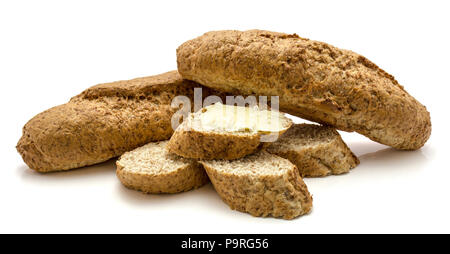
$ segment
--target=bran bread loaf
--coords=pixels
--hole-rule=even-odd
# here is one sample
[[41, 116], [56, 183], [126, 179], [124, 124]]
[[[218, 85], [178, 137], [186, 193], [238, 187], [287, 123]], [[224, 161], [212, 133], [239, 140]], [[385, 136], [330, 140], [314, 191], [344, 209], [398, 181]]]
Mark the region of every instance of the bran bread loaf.
[[185, 78], [216, 89], [243, 95], [254, 95], [279, 96], [280, 110], [309, 120], [334, 126], [341, 130], [358, 132], [377, 142], [399, 149], [417, 149], [423, 146], [430, 136], [431, 130], [430, 114], [423, 105], [410, 95], [405, 90], [392, 76], [364, 57], [351, 51], [340, 49], [325, 43], [302, 38], [295, 34], [287, 34], [260, 30], [238, 31], [212, 31], [182, 44], [177, 50], [178, 71]]
[[122, 184], [129, 188], [141, 191], [145, 193], [175, 193], [182, 192], [201, 187], [209, 181], [204, 169], [197, 161], [191, 159], [187, 159], [167, 152], [166, 146], [168, 141], [160, 141], [158, 142], [152, 142], [122, 155], [116, 163], [117, 167], [116, 174]]
[[339, 133], [334, 128], [327, 126], [323, 126], [312, 124], [295, 124], [282, 135], [277, 141], [270, 144], [266, 149], [267, 152], [274, 154], [287, 159], [295, 165], [302, 177], [316, 177], [346, 173], [360, 163], [358, 159], [343, 141]]
[[[194, 87], [201, 87], [194, 82], [185, 80], [174, 70], [163, 74], [129, 80], [96, 85], [73, 97], [68, 103], [54, 107], [35, 116], [23, 127], [23, 134], [16, 147], [26, 164], [32, 169], [43, 172], [66, 170], [103, 162], [152, 141], [164, 140], [169, 139], [173, 132], [171, 125], [171, 116], [179, 109], [171, 107], [171, 100], [178, 95], [185, 95], [192, 99]], [[202, 93], [206, 96], [213, 90], [204, 88]]]
[[287, 160], [275, 155], [267, 153], [266, 151], [260, 151], [256, 153], [237, 160], [221, 160], [199, 161], [204, 167], [214, 187], [224, 202], [228, 204], [231, 209], [249, 213], [254, 216], [260, 216], [264, 217], [271, 216], [286, 219], [292, 219], [298, 216], [308, 213], [312, 207], [312, 198], [297, 170], [295, 166]]

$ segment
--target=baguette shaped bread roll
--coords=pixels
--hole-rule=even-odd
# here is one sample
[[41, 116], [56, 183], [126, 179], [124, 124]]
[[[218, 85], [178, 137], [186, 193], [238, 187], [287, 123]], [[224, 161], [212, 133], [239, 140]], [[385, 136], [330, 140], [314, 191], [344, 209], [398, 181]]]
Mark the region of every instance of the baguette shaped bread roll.
[[423, 105], [405, 91], [403, 87], [390, 75], [364, 57], [351, 51], [340, 49], [325, 43], [302, 38], [295, 34], [291, 35], [282, 33], [258, 30], [248, 31], [213, 31], [186, 42], [177, 49], [178, 70], [182, 77], [219, 90], [246, 95], [257, 94], [255, 95], [279, 96], [280, 110], [309, 120], [333, 126], [344, 131], [356, 131], [375, 141], [399, 149], [413, 150], [422, 147], [429, 137], [431, 132], [430, 114]]
[[[16, 146], [24, 161], [30, 168], [42, 172], [66, 170], [99, 163], [122, 154], [150, 142], [169, 139], [173, 131], [171, 124], [171, 116], [179, 109], [171, 107], [171, 100], [178, 95], [185, 95], [193, 99], [194, 87], [201, 86], [191, 81], [183, 80], [176, 70], [159, 75], [96, 85], [73, 97], [68, 103], [54, 107], [39, 114], [32, 118], [23, 128], [23, 135]], [[203, 93], [205, 96], [210, 89], [203, 89]]]

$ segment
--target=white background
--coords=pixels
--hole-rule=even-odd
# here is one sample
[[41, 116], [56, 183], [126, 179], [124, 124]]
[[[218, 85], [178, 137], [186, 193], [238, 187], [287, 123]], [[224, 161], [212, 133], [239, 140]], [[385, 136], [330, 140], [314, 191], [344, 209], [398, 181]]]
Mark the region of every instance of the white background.
[[[450, 182], [448, 118], [450, 58], [449, 11], [448, 1], [305, 1], [178, 1], [4, 1], [0, 1], [0, 85], [3, 92], [1, 102], [1, 145], [2, 165], [0, 171], [0, 232], [55, 233], [334, 233], [407, 233], [450, 232]], [[15, 149], [23, 125], [36, 114], [50, 107], [67, 102], [70, 98], [90, 86], [99, 83], [162, 73], [176, 68], [175, 48], [183, 42], [211, 30], [230, 29], [245, 30], [255, 28], [298, 34], [303, 37], [327, 42], [362, 54], [396, 77], [401, 84], [431, 111], [433, 128], [431, 138], [421, 150], [409, 152], [397, 151], [371, 141], [355, 133], [343, 133], [343, 137], [362, 163], [349, 174], [305, 180], [314, 199], [314, 207], [311, 214], [291, 221], [269, 218], [258, 218], [231, 210], [223, 203], [210, 184], [197, 190], [175, 195], [146, 195], [124, 188], [116, 178], [114, 161], [68, 172], [45, 174], [36, 173], [26, 166]]]

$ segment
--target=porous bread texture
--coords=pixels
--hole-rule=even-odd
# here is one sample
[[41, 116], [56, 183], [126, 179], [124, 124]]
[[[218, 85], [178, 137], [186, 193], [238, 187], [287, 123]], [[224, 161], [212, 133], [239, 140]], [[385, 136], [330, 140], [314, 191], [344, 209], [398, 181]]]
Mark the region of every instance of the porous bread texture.
[[231, 209], [248, 213], [254, 216], [259, 216], [266, 217], [271, 216], [286, 219], [291, 219], [307, 213], [312, 209], [312, 198], [296, 167], [289, 161], [278, 156], [262, 151], [256, 153], [237, 160], [221, 160], [199, 161], [204, 167], [214, 187], [224, 202], [228, 204]]
[[[185, 121], [179, 125], [170, 139], [167, 147], [170, 152], [186, 158], [201, 159], [209, 160], [218, 159], [231, 160], [241, 158], [247, 155], [254, 153], [264, 147], [266, 143], [261, 143], [261, 133], [256, 132], [215, 130], [204, 130], [197, 120], [202, 113], [202, 109], [197, 112], [191, 113]], [[270, 134], [278, 136], [283, 133], [292, 125], [292, 121], [283, 115], [280, 132]], [[219, 114], [217, 117], [221, 117]]]
[[403, 87], [390, 75], [364, 57], [351, 51], [337, 48], [326, 43], [302, 38], [295, 34], [288, 34], [259, 30], [240, 31], [229, 30], [210, 32], [182, 44], [177, 50], [178, 71], [185, 78], [216, 89], [237, 94], [246, 95], [253, 94], [271, 96], [279, 96], [280, 110], [309, 120], [334, 126], [345, 131], [357, 131], [373, 140], [398, 149], [417, 149], [423, 146], [430, 136], [431, 130], [430, 114], [423, 105], [405, 91]]
[[[171, 125], [171, 117], [179, 108], [171, 108], [171, 100], [178, 95], [184, 95], [193, 100], [194, 87], [202, 87], [191, 81], [183, 80], [176, 70], [163, 74], [123, 81], [102, 84], [91, 87], [80, 94], [72, 98], [68, 103], [54, 107], [35, 116], [23, 127], [23, 134], [16, 147], [26, 164], [31, 168], [40, 172], [66, 170], [99, 163], [121, 155], [126, 152], [152, 141], [164, 140], [169, 139], [173, 132]], [[203, 88], [203, 96], [214, 93], [211, 89]]]
[[116, 163], [117, 167], [116, 174], [122, 184], [129, 188], [141, 191], [145, 193], [177, 193], [186, 191], [200, 187], [209, 182], [208, 178], [202, 166], [196, 161], [191, 159], [187, 159], [167, 152], [166, 146], [168, 141], [159, 141], [150, 143], [122, 155]]
[[333, 128], [329, 126], [323, 126], [312, 124], [295, 124], [289, 129], [275, 142], [270, 144], [266, 149], [269, 153], [275, 154], [288, 160], [294, 164], [302, 177], [319, 177], [333, 174], [335, 175], [349, 172], [353, 168], [359, 164], [359, 160], [352, 152], [344, 142], [338, 132]]

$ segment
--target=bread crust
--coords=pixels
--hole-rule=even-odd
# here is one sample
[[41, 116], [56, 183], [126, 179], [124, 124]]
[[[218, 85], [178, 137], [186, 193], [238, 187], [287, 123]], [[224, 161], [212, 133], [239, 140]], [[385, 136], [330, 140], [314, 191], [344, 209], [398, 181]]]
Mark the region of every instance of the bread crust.
[[210, 87], [235, 94], [249, 95], [253, 94], [270, 96], [275, 95], [280, 96], [280, 110], [313, 121], [334, 126], [345, 131], [356, 131], [375, 141], [400, 149], [412, 150], [422, 147], [431, 134], [431, 124], [430, 115], [426, 108], [404, 90], [402, 86], [390, 75], [364, 57], [351, 51], [340, 49], [325, 43], [302, 38], [297, 35], [258, 30], [247, 31], [212, 31], [182, 44], [177, 50], [177, 58], [178, 70], [183, 77]]
[[[322, 126], [310, 124], [297, 124], [293, 126], [278, 140], [267, 147], [266, 151], [270, 153], [275, 154], [292, 162], [297, 168], [302, 177], [319, 177], [342, 174], [348, 172], [359, 164], [359, 160], [352, 152], [344, 142], [338, 132], [330, 126]], [[293, 147], [292, 145], [286, 145], [289, 139], [294, 140], [300, 136], [298, 135], [312, 130], [316, 133], [311, 133], [312, 140], [310, 144], [304, 144]], [[319, 142], [318, 137], [314, 141], [314, 134], [319, 132], [326, 135], [332, 135], [326, 140]]]
[[133, 172], [128, 171], [118, 164], [117, 165], [116, 174], [121, 183], [126, 187], [133, 190], [137, 190], [147, 194], [172, 194], [189, 191], [190, 190], [199, 188], [209, 182], [208, 176], [204, 172], [202, 167], [192, 165], [181, 168], [176, 172], [170, 174], [158, 176]]
[[[260, 176], [253, 174], [239, 175], [228, 172], [222, 172], [214, 168], [214, 161], [199, 161], [204, 167], [214, 187], [224, 202], [228, 204], [231, 209], [251, 214], [252, 216], [265, 217], [272, 216], [277, 218], [292, 219], [310, 212], [312, 207], [312, 197], [294, 165], [286, 160], [290, 167], [285, 174], [264, 175]], [[264, 151], [250, 156], [268, 156], [276, 157], [280, 160], [285, 160], [275, 155], [270, 154]]]
[[[26, 164], [35, 171], [44, 172], [66, 170], [103, 162], [152, 141], [165, 140], [172, 136], [171, 117], [178, 109], [171, 107], [171, 100], [178, 95], [184, 95], [193, 98], [193, 87], [201, 87], [194, 82], [185, 80], [174, 70], [160, 75], [102, 84], [91, 87], [73, 98], [67, 103], [47, 110], [33, 117], [23, 128], [23, 134], [16, 147]], [[203, 95], [208, 95], [212, 90], [203, 88]]]

